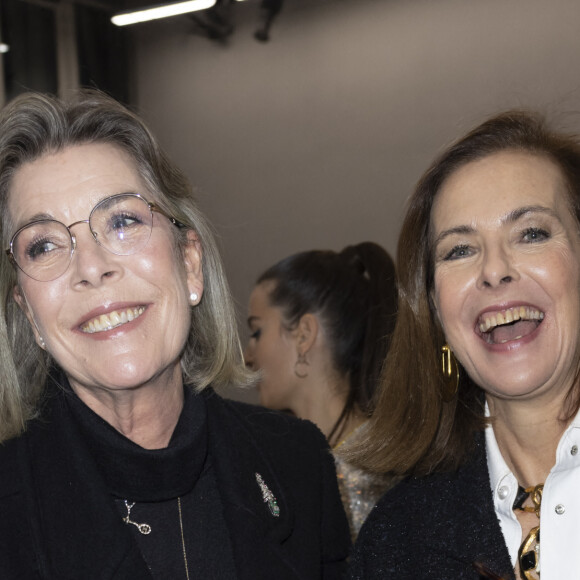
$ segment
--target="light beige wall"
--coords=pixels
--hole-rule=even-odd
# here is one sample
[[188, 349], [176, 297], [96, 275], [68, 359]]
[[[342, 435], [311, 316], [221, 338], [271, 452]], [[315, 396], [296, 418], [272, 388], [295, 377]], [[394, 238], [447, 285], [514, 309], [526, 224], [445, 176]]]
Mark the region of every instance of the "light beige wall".
[[289, 0], [274, 27], [270, 44], [259, 44], [252, 37], [258, 0], [234, 5], [238, 28], [226, 47], [191, 34], [192, 24], [183, 17], [136, 27], [135, 86], [138, 106], [170, 153], [201, 189], [201, 201], [220, 235], [233, 290], [242, 315], [255, 277], [266, 267], [290, 253], [311, 248], [338, 248], [364, 240], [378, 241], [394, 254], [405, 201], [419, 175], [440, 148], [485, 116], [505, 107], [530, 106], [551, 112], [580, 110], [580, 1], [571, 0]]

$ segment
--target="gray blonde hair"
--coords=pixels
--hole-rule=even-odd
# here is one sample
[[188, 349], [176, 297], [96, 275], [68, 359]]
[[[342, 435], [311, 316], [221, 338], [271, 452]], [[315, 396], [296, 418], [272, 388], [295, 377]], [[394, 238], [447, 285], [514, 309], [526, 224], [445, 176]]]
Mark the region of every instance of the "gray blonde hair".
[[[22, 165], [70, 146], [94, 143], [110, 144], [123, 150], [131, 157], [158, 206], [187, 227], [175, 229], [177, 246], [181, 252], [187, 243], [187, 229], [195, 230], [201, 244], [204, 285], [203, 300], [191, 311], [191, 328], [181, 361], [184, 382], [200, 390], [211, 384], [217, 387], [232, 384], [247, 384], [250, 376], [244, 366], [234, 309], [215, 238], [211, 228], [198, 206], [187, 178], [165, 155], [155, 138], [140, 118], [116, 101], [100, 92], [84, 90], [65, 100], [42, 94], [30, 93], [19, 96], [0, 111], [0, 224], [3, 247], [8, 247], [14, 226], [8, 211], [8, 200], [12, 178]], [[26, 421], [36, 415], [52, 361], [49, 355], [37, 346], [29, 323], [12, 296], [18, 275], [4, 252], [0, 252], [0, 290], [2, 299], [0, 321], [0, 441], [18, 435], [25, 429]]]

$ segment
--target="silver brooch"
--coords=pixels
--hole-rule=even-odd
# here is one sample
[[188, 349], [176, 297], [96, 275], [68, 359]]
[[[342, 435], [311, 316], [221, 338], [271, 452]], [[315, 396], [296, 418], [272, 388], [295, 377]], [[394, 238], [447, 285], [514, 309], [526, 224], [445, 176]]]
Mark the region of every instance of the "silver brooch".
[[259, 473], [255, 473], [256, 480], [259, 486], [262, 493], [263, 501], [267, 503], [271, 514], [275, 517], [279, 517], [280, 513], [280, 508], [274, 495], [268, 487]]

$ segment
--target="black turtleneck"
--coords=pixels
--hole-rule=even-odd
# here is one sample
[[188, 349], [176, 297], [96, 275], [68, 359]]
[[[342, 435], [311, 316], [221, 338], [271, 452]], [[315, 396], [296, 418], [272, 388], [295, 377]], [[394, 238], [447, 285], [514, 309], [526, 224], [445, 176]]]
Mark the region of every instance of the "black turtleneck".
[[[184, 391], [184, 407], [167, 448], [151, 450], [145, 449], [125, 437], [83, 403], [70, 388], [65, 387], [66, 407], [91, 457], [95, 462], [122, 520], [128, 513], [127, 505], [133, 504], [129, 519], [138, 524], [148, 524], [151, 530], [149, 534], [142, 534], [136, 525], [127, 524], [154, 578], [161, 580], [175, 580], [186, 579], [184, 548], [186, 553], [189, 578], [215, 578], [232, 579], [236, 577], [230, 542], [208, 449], [207, 423], [205, 401], [188, 387]], [[179, 503], [183, 532], [180, 524]]]

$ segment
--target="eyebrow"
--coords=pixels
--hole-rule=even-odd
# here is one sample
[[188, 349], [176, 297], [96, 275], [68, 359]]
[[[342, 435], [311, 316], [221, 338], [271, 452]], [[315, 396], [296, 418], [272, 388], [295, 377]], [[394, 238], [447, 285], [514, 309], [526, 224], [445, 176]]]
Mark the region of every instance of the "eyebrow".
[[19, 222], [14, 225], [15, 231], [16, 231], [34, 222], [45, 220], [59, 221], [52, 215], [44, 212], [40, 212], [28, 218]]
[[[44, 212], [38, 212], [29, 218], [17, 227], [23, 227], [23, 226], [36, 221], [45, 220], [60, 221], [55, 218], [54, 215]], [[104, 196], [99, 200], [96, 201], [92, 209], [105, 200], [114, 196], [127, 194], [130, 195], [137, 195], [141, 197], [144, 201], [148, 202], [142, 195], [136, 192], [129, 190]], [[105, 208], [109, 207], [108, 203], [103, 205]], [[112, 204], [112, 200], [109, 202]]]
[[255, 316], [250, 316], [249, 318], [248, 316], [247, 322], [248, 326], [252, 326], [250, 325], [255, 321], [259, 320], [259, 317]]
[[[546, 214], [559, 220], [559, 218], [555, 212], [550, 208], [538, 205], [534, 205], [530, 206], [525, 206], [516, 209], [510, 212], [501, 218], [501, 225], [512, 224], [516, 222], [523, 217], [535, 213]], [[442, 231], [433, 242], [433, 248], [446, 238], [452, 235], [462, 235], [471, 234], [476, 231], [473, 226], [465, 225], [461, 225]]]

